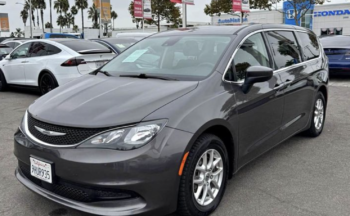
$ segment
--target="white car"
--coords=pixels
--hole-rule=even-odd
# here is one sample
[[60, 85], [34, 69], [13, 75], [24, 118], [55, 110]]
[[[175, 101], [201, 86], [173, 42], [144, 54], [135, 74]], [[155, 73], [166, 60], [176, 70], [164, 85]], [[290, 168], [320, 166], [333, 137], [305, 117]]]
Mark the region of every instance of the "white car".
[[25, 39], [21, 40], [6, 40], [2, 42], [1, 43], [1, 44], [5, 44], [10, 47], [14, 49], [18, 46], [30, 40], [34, 40], [32, 39]]
[[10, 86], [16, 86], [35, 87], [39, 89], [42, 94], [46, 93], [57, 87], [62, 85], [76, 78], [93, 71], [99, 68], [115, 56], [109, 49], [102, 45], [91, 41], [76, 39], [43, 39], [39, 40], [29, 41], [19, 46], [10, 53], [0, 64], [0, 91], [4, 91]]

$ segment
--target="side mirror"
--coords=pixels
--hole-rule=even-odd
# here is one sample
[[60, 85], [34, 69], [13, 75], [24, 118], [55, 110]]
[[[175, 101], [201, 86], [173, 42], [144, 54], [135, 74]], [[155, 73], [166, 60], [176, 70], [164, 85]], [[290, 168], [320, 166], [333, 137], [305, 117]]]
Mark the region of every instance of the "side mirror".
[[242, 86], [242, 90], [244, 93], [248, 93], [254, 83], [263, 82], [267, 81], [271, 79], [273, 75], [273, 69], [267, 67], [261, 66], [252, 66], [248, 68], [246, 72], [246, 77], [243, 85]]
[[11, 60], [12, 59], [10, 55], [8, 55], [3, 59], [7, 60]]

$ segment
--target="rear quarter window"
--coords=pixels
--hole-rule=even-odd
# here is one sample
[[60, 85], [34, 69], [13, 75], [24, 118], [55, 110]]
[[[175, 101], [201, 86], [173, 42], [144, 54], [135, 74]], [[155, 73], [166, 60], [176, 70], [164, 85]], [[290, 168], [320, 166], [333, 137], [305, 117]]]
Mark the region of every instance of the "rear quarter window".
[[305, 61], [313, 59], [319, 57], [320, 53], [320, 46], [318, 42], [317, 36], [311, 33], [301, 32], [296, 33], [298, 34], [300, 41], [300, 45], [301, 47], [303, 52], [303, 56]]

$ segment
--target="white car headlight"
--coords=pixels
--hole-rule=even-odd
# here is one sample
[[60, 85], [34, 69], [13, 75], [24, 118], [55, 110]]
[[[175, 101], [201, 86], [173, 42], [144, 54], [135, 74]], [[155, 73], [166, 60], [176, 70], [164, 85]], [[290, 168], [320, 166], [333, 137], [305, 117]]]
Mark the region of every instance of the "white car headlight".
[[161, 130], [165, 125], [167, 121], [165, 120], [156, 120], [158, 121], [147, 122], [141, 123], [136, 126], [123, 128], [105, 132], [101, 134], [99, 134], [92, 138], [79, 145], [79, 148], [104, 148], [120, 150], [130, 150], [139, 148], [145, 145], [153, 139]]

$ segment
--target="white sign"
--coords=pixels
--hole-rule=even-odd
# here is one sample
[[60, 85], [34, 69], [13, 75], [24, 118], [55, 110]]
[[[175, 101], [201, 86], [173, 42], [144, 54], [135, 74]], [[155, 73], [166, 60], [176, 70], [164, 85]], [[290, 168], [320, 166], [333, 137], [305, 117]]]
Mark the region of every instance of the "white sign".
[[250, 12], [250, 5], [249, 0], [242, 0], [242, 11], [245, 12]]
[[152, 11], [151, 0], [143, 0], [143, 15], [144, 19], [153, 19], [152, 16]]
[[194, 5], [194, 0], [182, 0], [182, 2], [186, 4], [190, 4]]

